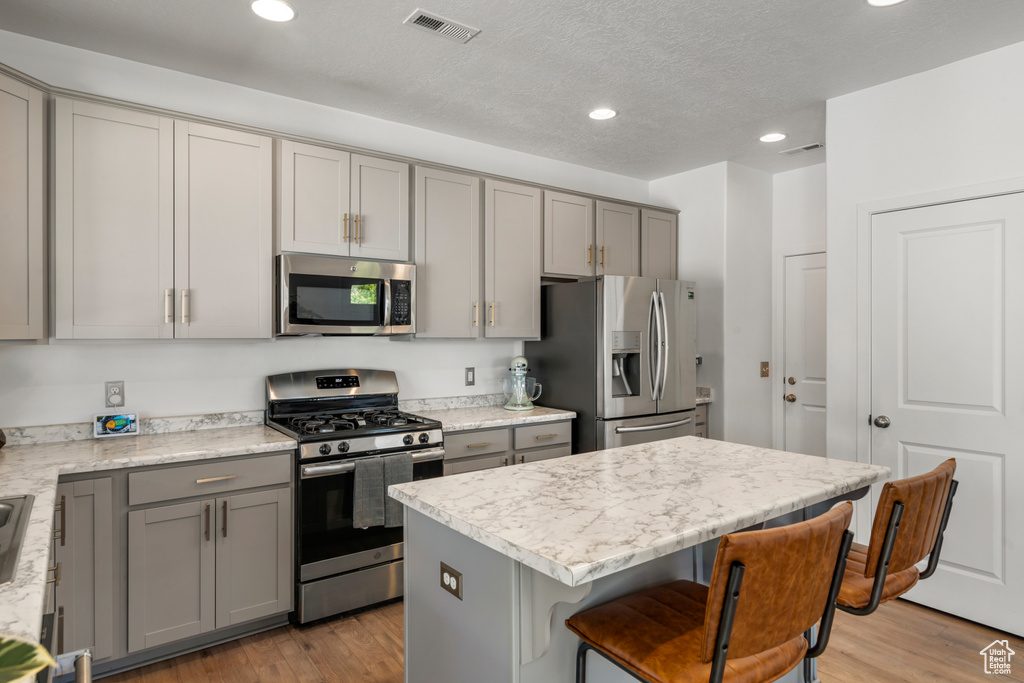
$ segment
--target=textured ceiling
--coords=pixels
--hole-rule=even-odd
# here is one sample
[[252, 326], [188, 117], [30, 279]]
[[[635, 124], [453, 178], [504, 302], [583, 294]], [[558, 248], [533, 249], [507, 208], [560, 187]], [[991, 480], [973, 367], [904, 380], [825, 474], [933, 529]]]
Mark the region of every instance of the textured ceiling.
[[[637, 178], [653, 179], [727, 159], [772, 172], [822, 161], [824, 151], [782, 158], [777, 151], [825, 139], [824, 100], [1024, 40], [1024, 0], [911, 0], [890, 8], [872, 8], [862, 0], [369, 0], [291, 0], [299, 15], [289, 24], [272, 24], [255, 17], [245, 0], [0, 0], [0, 29], [224, 81]], [[482, 30], [465, 46], [401, 24], [417, 6]], [[621, 112], [611, 121], [591, 121], [586, 112], [601, 105]], [[756, 138], [771, 129], [789, 133], [789, 139], [768, 146]]]

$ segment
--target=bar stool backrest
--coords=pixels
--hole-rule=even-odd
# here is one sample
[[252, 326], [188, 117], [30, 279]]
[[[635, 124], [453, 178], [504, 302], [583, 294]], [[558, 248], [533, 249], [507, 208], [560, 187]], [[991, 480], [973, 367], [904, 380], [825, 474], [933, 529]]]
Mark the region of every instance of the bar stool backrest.
[[805, 632], [820, 619], [824, 613], [844, 531], [849, 527], [854, 507], [849, 501], [812, 520], [772, 529], [726, 534], [721, 539], [710, 583], [701, 653], [702, 662], [712, 662], [730, 568], [734, 562], [741, 562], [745, 568], [728, 650], [728, 659], [747, 657], [779, 646]]
[[872, 528], [866, 561], [865, 576], [871, 578], [875, 575], [886, 532], [896, 502], [901, 502], [905, 506], [888, 569], [890, 575], [907, 569], [924, 559], [931, 551], [939, 531], [942, 515], [956, 468], [955, 459], [949, 459], [928, 473], [885, 484], [880, 495]]

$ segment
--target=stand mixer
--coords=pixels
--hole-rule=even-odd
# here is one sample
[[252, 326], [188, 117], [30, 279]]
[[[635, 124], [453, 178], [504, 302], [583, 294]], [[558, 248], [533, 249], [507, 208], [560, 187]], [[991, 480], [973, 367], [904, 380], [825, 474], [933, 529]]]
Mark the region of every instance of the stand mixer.
[[531, 410], [535, 407], [532, 402], [541, 396], [542, 386], [534, 379], [525, 375], [529, 371], [527, 360], [524, 356], [517, 356], [512, 361], [508, 376], [502, 381], [502, 388], [507, 402], [503, 408], [516, 411]]

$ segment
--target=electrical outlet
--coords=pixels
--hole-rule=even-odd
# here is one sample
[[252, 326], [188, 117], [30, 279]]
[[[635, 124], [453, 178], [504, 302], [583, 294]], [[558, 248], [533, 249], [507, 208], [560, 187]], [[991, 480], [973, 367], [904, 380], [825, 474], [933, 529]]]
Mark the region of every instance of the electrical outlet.
[[465, 370], [465, 386], [475, 386], [475, 367], [466, 367]]
[[105, 384], [105, 408], [119, 408], [123, 407], [125, 403], [124, 392], [124, 381], [107, 381]]
[[463, 601], [463, 575], [441, 561], [440, 566], [440, 573], [441, 587], [459, 599]]
[[770, 373], [769, 362], [760, 362], [760, 378], [768, 378]]

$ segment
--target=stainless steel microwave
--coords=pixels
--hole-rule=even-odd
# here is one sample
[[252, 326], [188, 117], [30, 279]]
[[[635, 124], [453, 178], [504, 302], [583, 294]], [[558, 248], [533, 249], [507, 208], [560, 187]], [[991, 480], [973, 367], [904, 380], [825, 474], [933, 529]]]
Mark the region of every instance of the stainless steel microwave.
[[415, 266], [410, 264], [350, 260], [336, 257], [299, 254], [281, 254], [277, 258], [278, 335], [379, 335], [415, 333]]

